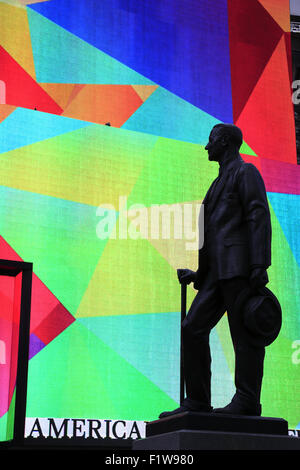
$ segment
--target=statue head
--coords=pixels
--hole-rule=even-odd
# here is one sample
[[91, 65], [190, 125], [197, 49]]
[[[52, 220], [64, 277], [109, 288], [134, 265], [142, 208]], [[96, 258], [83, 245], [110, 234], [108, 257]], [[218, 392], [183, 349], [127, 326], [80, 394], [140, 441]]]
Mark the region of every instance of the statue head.
[[238, 153], [243, 141], [243, 135], [241, 130], [236, 126], [232, 124], [222, 124], [222, 123], [214, 126], [211, 131], [208, 142], [205, 148], [208, 152], [209, 160], [215, 161], [219, 161], [227, 152], [238, 154]]

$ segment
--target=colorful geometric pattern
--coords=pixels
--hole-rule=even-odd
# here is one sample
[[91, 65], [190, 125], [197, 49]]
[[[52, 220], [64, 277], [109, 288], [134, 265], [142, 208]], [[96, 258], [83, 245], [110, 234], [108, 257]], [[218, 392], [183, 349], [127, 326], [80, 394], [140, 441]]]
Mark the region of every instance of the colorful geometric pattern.
[[[264, 415], [284, 417], [294, 429], [300, 421], [299, 388], [299, 365], [293, 358], [295, 341], [300, 337], [299, 304], [299, 224], [300, 168], [297, 164], [293, 110], [291, 98], [291, 54], [288, 0], [220, 0], [217, 7], [209, 0], [164, 0], [157, 2], [130, 0], [64, 0], [30, 1], [0, 1], [1, 32], [0, 37], [1, 82], [5, 84], [5, 104], [0, 104], [0, 258], [32, 262], [34, 268], [27, 413], [29, 417], [76, 417], [147, 420], [156, 418], [161, 410], [176, 407], [179, 399], [179, 362], [180, 290], [176, 276], [177, 267], [196, 268], [198, 252], [187, 250], [185, 242], [173, 236], [169, 239], [122, 236], [120, 199], [128, 205], [139, 204], [148, 217], [152, 205], [200, 204], [217, 171], [217, 166], [209, 162], [204, 148], [212, 125], [221, 122], [232, 122], [241, 127], [244, 134], [242, 157], [258, 167], [266, 183], [273, 224], [273, 259], [270, 271], [270, 287], [279, 298], [283, 311], [283, 326], [279, 339], [267, 349], [262, 401]], [[226, 405], [233, 393], [234, 358], [225, 315], [212, 333], [213, 375], [212, 393], [214, 406]], [[101, 205], [109, 205], [115, 221], [108, 238], [98, 238], [96, 230], [100, 219], [96, 209]], [[10, 422], [8, 409], [3, 409], [0, 425], [0, 439], [7, 439]], [[196, 292], [189, 286], [188, 303]]]

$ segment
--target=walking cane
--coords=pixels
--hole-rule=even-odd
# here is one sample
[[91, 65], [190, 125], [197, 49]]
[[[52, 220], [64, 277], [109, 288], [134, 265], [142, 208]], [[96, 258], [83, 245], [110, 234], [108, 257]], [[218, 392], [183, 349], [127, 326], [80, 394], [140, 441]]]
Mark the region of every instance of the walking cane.
[[183, 283], [181, 285], [181, 325], [180, 332], [181, 330], [180, 343], [180, 405], [184, 404], [183, 403], [185, 391], [184, 375], [183, 354], [183, 348], [182, 327], [182, 323], [185, 318], [186, 314], [186, 303], [187, 285]]

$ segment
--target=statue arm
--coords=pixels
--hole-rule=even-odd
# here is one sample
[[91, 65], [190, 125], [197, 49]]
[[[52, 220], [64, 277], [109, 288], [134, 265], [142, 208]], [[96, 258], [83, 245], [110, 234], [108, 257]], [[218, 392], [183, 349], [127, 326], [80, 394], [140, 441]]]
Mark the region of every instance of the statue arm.
[[238, 176], [238, 188], [243, 208], [245, 220], [248, 231], [248, 238], [250, 257], [250, 265], [253, 269], [262, 268], [267, 269], [271, 264], [271, 223], [269, 207], [264, 182], [259, 172], [253, 164], [245, 164], [240, 170]]

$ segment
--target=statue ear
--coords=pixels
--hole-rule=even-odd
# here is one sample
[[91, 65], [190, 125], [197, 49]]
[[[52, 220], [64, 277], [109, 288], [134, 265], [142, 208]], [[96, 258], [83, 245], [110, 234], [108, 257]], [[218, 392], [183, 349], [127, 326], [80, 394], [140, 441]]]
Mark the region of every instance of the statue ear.
[[223, 146], [227, 146], [229, 143], [230, 139], [228, 135], [229, 134], [223, 134], [222, 137], [221, 141], [223, 145]]

